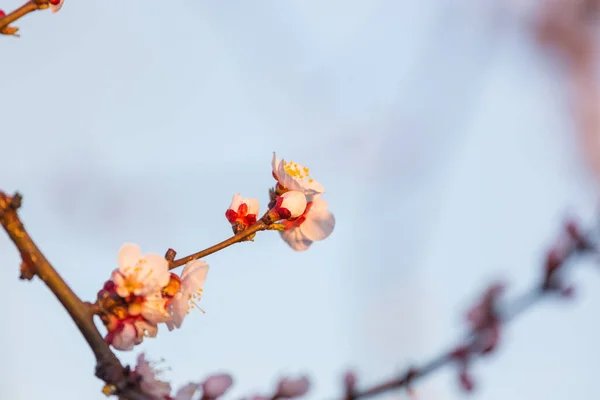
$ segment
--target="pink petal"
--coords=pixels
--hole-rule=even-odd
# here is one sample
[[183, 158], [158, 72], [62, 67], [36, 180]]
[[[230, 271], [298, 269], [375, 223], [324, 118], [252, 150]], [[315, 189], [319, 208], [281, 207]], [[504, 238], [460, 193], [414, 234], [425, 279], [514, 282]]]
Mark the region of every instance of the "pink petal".
[[293, 228], [286, 231], [280, 232], [282, 238], [293, 250], [298, 251], [304, 251], [308, 249], [313, 242], [304, 237], [301, 232], [299, 228]]
[[299, 228], [302, 233], [308, 240], [315, 241], [325, 240], [333, 231], [335, 226], [335, 218], [333, 214], [327, 210], [312, 212], [312, 210], [307, 215], [305, 221], [301, 224]]
[[119, 249], [118, 260], [119, 270], [123, 273], [125, 268], [133, 268], [138, 262], [142, 257], [141, 250], [139, 246], [133, 243], [126, 243]]
[[181, 291], [185, 294], [186, 293], [191, 293], [195, 292], [202, 287], [206, 279], [207, 274], [209, 269], [209, 265], [205, 261], [201, 260], [193, 260], [186, 264], [182, 273], [181, 278], [181, 283], [182, 287]]
[[233, 383], [233, 380], [231, 376], [227, 374], [218, 374], [207, 378], [203, 384], [203, 397], [207, 397], [213, 399], [217, 398], [221, 396], [230, 388]]
[[196, 393], [201, 387], [201, 385], [199, 384], [193, 383], [189, 383], [178, 390], [173, 400], [191, 400]]
[[292, 398], [302, 396], [307, 393], [310, 385], [309, 381], [307, 377], [303, 377], [296, 379], [284, 378], [279, 382], [278, 389], [278, 396], [285, 398]]
[[236, 193], [237, 194], [234, 194], [231, 204], [230, 203], [229, 209], [230, 209], [236, 212], [238, 211], [239, 206], [242, 202], [242, 197], [240, 194]]
[[127, 323], [120, 332], [115, 335], [111, 344], [115, 349], [124, 351], [128, 351], [133, 349], [137, 335], [137, 331], [133, 324]]

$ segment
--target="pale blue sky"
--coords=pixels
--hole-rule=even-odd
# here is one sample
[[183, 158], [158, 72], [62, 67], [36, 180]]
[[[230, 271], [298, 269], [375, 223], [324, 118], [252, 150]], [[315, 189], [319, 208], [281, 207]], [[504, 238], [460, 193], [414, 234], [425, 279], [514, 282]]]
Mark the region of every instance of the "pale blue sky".
[[[118, 247], [125, 241], [136, 241], [145, 252], [163, 252], [170, 246], [185, 254], [213, 244], [231, 234], [223, 214], [234, 192], [266, 201], [272, 151], [307, 165], [327, 189], [327, 199], [338, 221], [333, 236], [304, 253], [294, 253], [273, 233], [261, 233], [254, 244], [245, 243], [206, 258], [211, 266], [202, 303], [207, 315], [192, 314], [177, 333], [164, 330], [131, 353], [118, 354], [127, 363], [141, 350], [173, 370], [166, 375], [177, 385], [221, 370], [234, 374], [236, 385], [229, 398], [268, 392], [281, 373], [309, 373], [314, 383], [309, 399], [333, 398], [340, 393], [340, 376], [347, 367], [357, 367], [361, 381], [368, 384], [445, 349], [461, 333], [463, 310], [491, 279], [503, 276], [520, 289], [535, 280], [541, 259], [566, 211], [592, 217], [596, 186], [580, 164], [559, 78], [518, 24], [504, 30], [492, 29], [490, 18], [438, 0], [222, 1], [129, 1], [67, 2], [59, 14], [37, 13], [21, 20], [22, 39], [2, 38], [2, 142], [4, 166], [0, 172], [0, 189], [24, 193], [23, 219], [37, 243], [82, 298], [91, 299], [115, 266]], [[479, 388], [472, 399], [588, 399], [600, 396], [595, 380], [599, 368], [598, 275], [584, 269], [575, 274], [580, 290], [574, 303], [541, 306], [509, 329], [497, 356], [475, 369]], [[101, 382], [94, 378], [91, 353], [58, 302], [39, 282], [17, 281], [18, 255], [6, 238], [0, 238], [0, 280], [6, 283], [3, 296], [12, 303], [0, 334], [6, 370], [0, 377], [1, 397], [19, 400], [39, 398], [102, 399]], [[452, 368], [419, 385], [421, 400], [461, 399]], [[16, 0], [7, 0], [6, 10], [20, 5]]]

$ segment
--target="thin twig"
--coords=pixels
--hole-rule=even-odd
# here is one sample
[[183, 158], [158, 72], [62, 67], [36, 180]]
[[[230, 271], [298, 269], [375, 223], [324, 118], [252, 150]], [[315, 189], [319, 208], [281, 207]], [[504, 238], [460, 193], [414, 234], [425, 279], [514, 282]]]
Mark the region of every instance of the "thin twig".
[[26, 3], [14, 11], [6, 15], [0, 19], [0, 32], [4, 33], [5, 28], [6, 28], [12, 23], [30, 13], [34, 11], [48, 8], [49, 0], [31, 0]]

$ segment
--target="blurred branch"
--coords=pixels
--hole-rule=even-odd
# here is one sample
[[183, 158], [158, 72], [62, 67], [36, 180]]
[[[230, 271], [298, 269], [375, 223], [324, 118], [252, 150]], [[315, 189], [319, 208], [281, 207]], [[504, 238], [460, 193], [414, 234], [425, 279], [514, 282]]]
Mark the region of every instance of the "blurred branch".
[[470, 392], [473, 388], [473, 381], [467, 369], [474, 359], [491, 354], [497, 347], [500, 336], [500, 327], [552, 294], [558, 294], [564, 297], [571, 297], [573, 293], [573, 288], [563, 282], [561, 274], [567, 261], [578, 255], [593, 254], [598, 255], [597, 245], [583, 235], [574, 223], [566, 223], [563, 234], [556, 243], [547, 253], [542, 280], [527, 292], [501, 308], [497, 303], [498, 298], [503, 289], [503, 284], [493, 284], [484, 294], [482, 298], [469, 312], [467, 317], [471, 324], [470, 334], [458, 345], [419, 367], [411, 367], [403, 375], [380, 383], [361, 391], [355, 389], [353, 381], [351, 385], [346, 382], [346, 392], [343, 400], [352, 400], [370, 397], [394, 390], [405, 388], [410, 391], [412, 382], [429, 375], [450, 364], [458, 364], [460, 370], [459, 377], [462, 388]]
[[97, 362], [96, 369], [96, 376], [110, 385], [124, 398], [140, 400], [149, 398], [135, 389], [135, 382], [129, 382], [128, 369], [123, 367], [118, 359], [110, 349], [93, 322], [93, 313], [88, 304], [81, 301], [41, 252], [29, 235], [19, 217], [17, 211], [21, 205], [21, 197], [18, 193], [10, 197], [0, 190], [0, 223], [21, 254], [22, 259], [21, 274], [21, 279], [31, 279], [36, 274], [48, 287], [66, 309], [94, 353]]

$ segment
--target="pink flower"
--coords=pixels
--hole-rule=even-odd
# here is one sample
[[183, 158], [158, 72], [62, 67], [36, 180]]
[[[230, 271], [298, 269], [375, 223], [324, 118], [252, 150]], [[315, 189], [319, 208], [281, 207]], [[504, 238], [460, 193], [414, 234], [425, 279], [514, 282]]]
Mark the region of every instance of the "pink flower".
[[140, 296], [145, 296], [158, 291], [168, 284], [170, 277], [167, 260], [163, 257], [157, 254], [149, 254], [142, 256], [140, 247], [131, 243], [126, 243], [120, 248], [118, 257], [119, 269], [113, 272], [112, 277], [116, 287], [116, 292], [120, 297], [125, 298], [131, 295]]
[[302, 396], [307, 393], [310, 385], [309, 381], [307, 377], [302, 377], [297, 379], [285, 378], [281, 379], [278, 385], [277, 393], [277, 397], [282, 398], [291, 398], [298, 397]]
[[209, 266], [204, 260], [193, 260], [186, 265], [182, 273], [180, 286], [178, 291], [173, 298], [168, 309], [171, 315], [171, 319], [166, 322], [168, 329], [180, 328], [184, 318], [189, 312], [190, 308], [199, 308], [195, 302], [201, 300], [202, 288], [207, 276]]
[[321, 184], [315, 181], [310, 177], [308, 168], [294, 162], [287, 162], [284, 160], [279, 160], [274, 151], [272, 162], [272, 172], [274, 177], [282, 187], [286, 190], [300, 191], [306, 195], [313, 195], [323, 193], [324, 189]]
[[311, 201], [308, 202], [304, 211], [296, 220], [288, 221], [282, 221], [285, 228], [281, 235], [285, 242], [293, 249], [297, 251], [306, 251], [314, 241], [320, 241], [325, 239], [330, 236], [335, 226], [335, 218], [333, 214], [327, 210], [327, 203], [318, 195], [313, 197]]
[[233, 380], [231, 376], [227, 374], [217, 374], [219, 375], [214, 375], [206, 379], [202, 385], [203, 389], [203, 397], [206, 398], [215, 399], [223, 395], [233, 384]]
[[186, 385], [185, 385], [178, 390], [175, 396], [169, 399], [176, 400], [192, 400], [192, 399], [196, 393], [200, 390], [201, 386], [200, 384], [194, 383], [190, 383]]
[[140, 387], [143, 392], [158, 399], [162, 399], [169, 395], [171, 391], [170, 383], [162, 381], [156, 378], [163, 372], [153, 368], [149, 362], [145, 358], [144, 354], [142, 352], [138, 357], [136, 366], [133, 373], [141, 378]]

